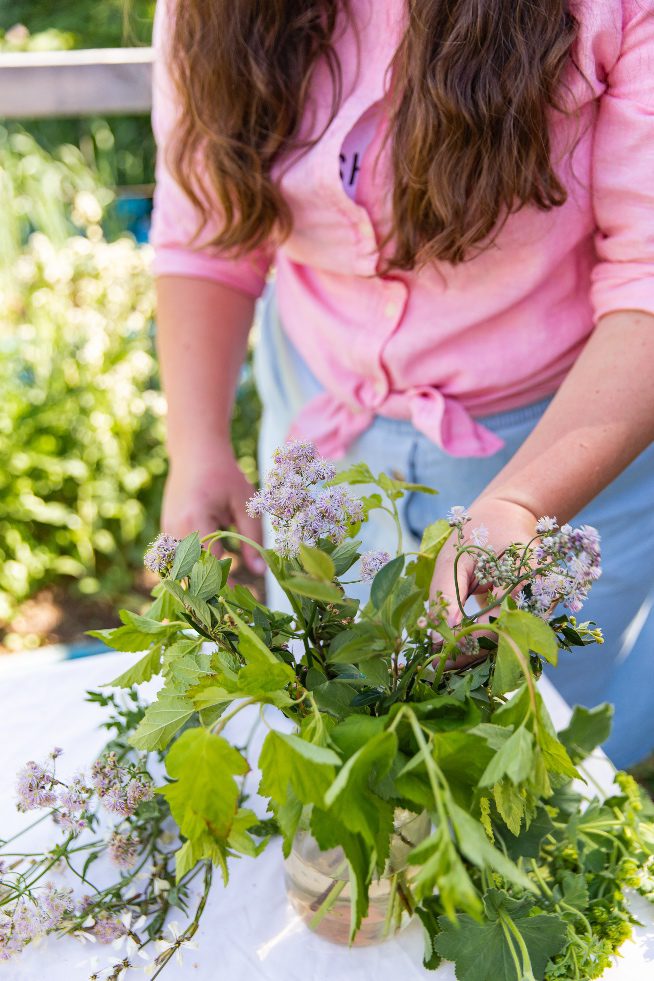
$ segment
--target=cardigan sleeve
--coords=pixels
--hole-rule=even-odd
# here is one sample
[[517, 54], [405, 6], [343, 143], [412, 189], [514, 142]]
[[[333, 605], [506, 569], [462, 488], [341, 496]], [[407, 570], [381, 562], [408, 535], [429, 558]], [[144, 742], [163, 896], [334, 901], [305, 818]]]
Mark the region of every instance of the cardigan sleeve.
[[202, 221], [198, 211], [174, 178], [167, 166], [166, 155], [179, 111], [172, 82], [167, 69], [167, 41], [173, 0], [159, 0], [156, 9], [153, 36], [154, 62], [152, 123], [157, 147], [156, 182], [150, 240], [154, 250], [153, 272], [156, 276], [175, 275], [206, 279], [227, 285], [255, 298], [262, 293], [272, 258], [272, 249], [262, 247], [240, 258], [225, 257], [216, 248], [201, 245], [202, 240], [211, 239], [219, 226], [220, 216], [218, 207], [213, 208], [213, 217], [204, 229], [198, 243], [193, 239]]
[[593, 271], [591, 297], [596, 321], [606, 314], [620, 310], [640, 310], [654, 314], [654, 3], [650, 0], [627, 0], [623, 4], [622, 40], [619, 57], [608, 72], [608, 87], [600, 99], [593, 154], [593, 195], [597, 232], [595, 242], [598, 262]]

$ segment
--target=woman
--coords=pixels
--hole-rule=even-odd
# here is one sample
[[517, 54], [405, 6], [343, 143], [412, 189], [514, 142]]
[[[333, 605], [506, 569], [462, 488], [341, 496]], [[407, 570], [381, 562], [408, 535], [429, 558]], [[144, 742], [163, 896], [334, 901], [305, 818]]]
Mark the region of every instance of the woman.
[[[540, 514], [594, 524], [603, 535], [604, 573], [583, 613], [605, 627], [606, 645], [562, 660], [554, 681], [569, 701], [614, 701], [617, 721], [607, 750], [621, 767], [654, 749], [654, 694], [646, 676], [654, 646], [654, 508], [654, 114], [654, 3], [650, 0], [539, 0], [266, 0], [186, 0], [158, 11], [154, 122], [160, 153], [153, 233], [159, 301], [159, 349], [169, 409], [170, 470], [162, 524], [173, 535], [234, 523], [246, 535], [260, 533], [244, 506], [251, 491], [234, 461], [229, 442], [229, 416], [255, 303], [273, 263], [277, 272], [264, 303], [258, 370], [264, 409], [262, 459], [292, 431], [334, 458], [360, 459], [440, 489], [440, 499], [411, 495], [403, 515], [413, 535], [456, 503], [470, 504], [474, 525], [484, 526], [495, 549], [530, 538]], [[446, 549], [438, 561], [433, 588], [452, 596], [452, 554]], [[471, 569], [463, 568], [460, 586], [466, 597], [475, 588]]]

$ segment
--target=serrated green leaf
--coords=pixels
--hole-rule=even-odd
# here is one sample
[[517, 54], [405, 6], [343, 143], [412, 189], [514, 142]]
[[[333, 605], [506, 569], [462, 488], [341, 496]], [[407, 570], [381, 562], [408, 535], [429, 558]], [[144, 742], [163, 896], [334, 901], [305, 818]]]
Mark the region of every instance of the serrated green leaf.
[[156, 789], [167, 801], [173, 817], [183, 835], [192, 841], [208, 837], [219, 843], [226, 843], [233, 826], [237, 810], [239, 787], [234, 778], [248, 772], [248, 764], [238, 751], [223, 738], [202, 727], [185, 730], [170, 749], [166, 758], [166, 769], [173, 782]]
[[479, 782], [479, 787], [491, 787], [505, 777], [509, 778], [515, 786], [525, 782], [532, 771], [534, 761], [535, 741], [533, 735], [524, 725], [512, 733], [508, 739], [495, 754], [487, 766]]
[[332, 478], [326, 482], [326, 486], [333, 486], [344, 483], [347, 483], [352, 485], [374, 483], [376, 482], [374, 476], [368, 466], [364, 463], [359, 462], [339, 472]]
[[194, 712], [194, 706], [185, 696], [164, 688], [159, 694], [156, 701], [147, 708], [143, 717], [130, 739], [130, 744], [137, 749], [151, 751], [165, 748], [175, 733], [190, 719]]
[[311, 576], [318, 580], [329, 583], [333, 580], [336, 574], [334, 562], [330, 556], [325, 552], [317, 548], [301, 544], [299, 554], [301, 562], [306, 572]]
[[216, 596], [225, 585], [231, 564], [231, 559], [218, 560], [211, 552], [203, 551], [199, 560], [193, 566], [190, 572], [189, 587], [190, 593], [201, 600], [208, 600]]
[[180, 541], [175, 551], [175, 559], [170, 573], [172, 579], [177, 580], [189, 575], [195, 563], [199, 560], [201, 553], [201, 547], [198, 532], [194, 532]]
[[111, 682], [101, 687], [129, 688], [149, 681], [154, 675], [159, 673], [161, 667], [162, 651], [161, 645], [157, 644], [139, 660]]
[[246, 662], [259, 663], [262, 659], [271, 664], [279, 664], [278, 660], [254, 630], [247, 624], [231, 609], [230, 615], [233, 619], [238, 629], [239, 641], [239, 649]]
[[375, 783], [381, 781], [390, 770], [397, 752], [397, 738], [395, 732], [383, 731], [373, 737], [347, 760], [338, 773], [334, 781], [325, 794], [325, 809], [331, 813], [352, 833], [361, 835], [368, 844], [376, 849], [378, 859], [382, 861], [387, 857], [390, 839], [393, 829], [393, 805], [382, 799], [374, 790]]
[[449, 803], [448, 809], [460, 851], [468, 861], [479, 868], [497, 872], [509, 882], [523, 889], [537, 893], [536, 887], [525, 873], [520, 870], [516, 864], [491, 844], [480, 822], [454, 803]]
[[614, 707], [606, 702], [591, 709], [580, 706], [575, 706], [568, 726], [557, 734], [568, 751], [573, 763], [579, 763], [607, 740], [611, 732]]
[[192, 613], [205, 628], [211, 629], [212, 624], [210, 607], [203, 599], [193, 596], [189, 591], [182, 588], [179, 583], [170, 579], [165, 579], [161, 581], [164, 589], [171, 594], [182, 608]]
[[[548, 914], [527, 915], [533, 904], [531, 900], [514, 901], [498, 890], [491, 890], [483, 897], [486, 916], [483, 922], [478, 922], [464, 913], [455, 925], [443, 916], [439, 920], [442, 930], [434, 945], [438, 953], [446, 959], [455, 962], [457, 981], [521, 981], [521, 977], [543, 978], [548, 960], [564, 947], [567, 937], [567, 925], [558, 917]], [[513, 925], [519, 932], [528, 952], [529, 964], [522, 964], [523, 975], [517, 977], [514, 956], [521, 962], [521, 956], [509, 924]]]
[[336, 769], [340, 764], [340, 758], [331, 750], [313, 744], [297, 736], [271, 731], [265, 739], [260, 756], [259, 765], [262, 775], [259, 791], [262, 795], [281, 801], [285, 799], [289, 785], [302, 803], [322, 805], [324, 793], [333, 781]]

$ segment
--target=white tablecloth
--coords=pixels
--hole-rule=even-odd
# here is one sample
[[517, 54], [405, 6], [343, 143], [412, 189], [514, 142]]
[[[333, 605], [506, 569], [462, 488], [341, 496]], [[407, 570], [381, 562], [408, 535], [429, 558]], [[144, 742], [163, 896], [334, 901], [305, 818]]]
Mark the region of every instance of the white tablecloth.
[[[422, 968], [422, 932], [419, 923], [413, 923], [399, 937], [376, 947], [350, 949], [335, 946], [312, 934], [297, 917], [287, 901], [284, 889], [280, 843], [274, 840], [263, 855], [255, 860], [245, 858], [232, 862], [230, 884], [224, 889], [218, 874], [197, 936], [198, 949], [185, 951], [182, 967], [171, 961], [162, 977], [171, 981], [319, 981], [419, 981], [455, 981], [453, 966], [449, 964], [432, 973]], [[105, 710], [84, 702], [84, 692], [112, 679], [134, 660], [134, 655], [111, 654], [20, 671], [19, 655], [12, 659], [11, 671], [0, 670], [1, 719], [0, 724], [3, 770], [0, 792], [0, 830], [4, 839], [25, 825], [31, 816], [16, 813], [14, 797], [14, 774], [29, 759], [43, 760], [55, 744], [66, 752], [58, 763], [66, 777], [89, 765], [107, 738], [98, 727]], [[86, 981], [94, 955], [103, 966], [118, 959], [109, 947], [82, 944], [72, 939], [46, 939], [0, 967], [0, 974], [17, 981]], [[606, 981], [636, 981], [654, 977], [654, 916], [651, 906], [635, 896], [633, 909], [647, 927], [637, 929], [636, 942], [625, 944], [619, 963], [605, 974]], [[557, 726], [565, 725], [568, 709], [550, 685], [541, 687]], [[612, 769], [601, 756], [592, 762], [594, 776], [605, 786], [610, 785]], [[31, 842], [52, 842], [57, 833], [46, 823], [34, 831]], [[251, 724], [243, 712], [233, 721], [247, 730]], [[132, 970], [127, 979], [144, 975]]]

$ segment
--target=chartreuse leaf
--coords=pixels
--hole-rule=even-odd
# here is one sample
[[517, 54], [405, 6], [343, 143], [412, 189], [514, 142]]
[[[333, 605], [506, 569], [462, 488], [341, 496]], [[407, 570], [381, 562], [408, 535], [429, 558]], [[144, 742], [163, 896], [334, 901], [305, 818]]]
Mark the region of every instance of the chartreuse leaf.
[[568, 751], [573, 763], [579, 763], [608, 739], [611, 731], [614, 711], [613, 706], [607, 703], [603, 703], [591, 709], [580, 706], [575, 706], [568, 726], [557, 734]]
[[375, 478], [368, 466], [364, 463], [356, 463], [350, 467], [339, 472], [327, 482], [327, 486], [332, 486], [343, 483], [348, 483], [353, 485], [360, 484], [376, 483]]
[[436, 558], [442, 547], [453, 532], [453, 530], [448, 521], [444, 519], [439, 519], [426, 527], [423, 533], [419, 550], [419, 555], [424, 555], [430, 558]]
[[133, 665], [107, 685], [101, 687], [107, 687], [128, 688], [149, 681], [154, 675], [160, 672], [162, 660], [162, 648], [160, 643], [156, 645]]
[[164, 579], [161, 584], [167, 592], [175, 599], [179, 607], [192, 613], [205, 628], [210, 629], [212, 624], [211, 617], [211, 611], [206, 601], [198, 597], [192, 595], [189, 591], [182, 588], [179, 583], [171, 579]]
[[159, 693], [156, 701], [148, 706], [142, 719], [130, 739], [131, 745], [140, 750], [152, 751], [165, 748], [174, 734], [189, 720], [195, 711], [193, 703], [184, 695], [163, 688]]
[[241, 754], [224, 739], [204, 728], [200, 727], [185, 731], [169, 750], [166, 759], [167, 773], [175, 781], [156, 789], [167, 800], [173, 817], [183, 835], [191, 841], [206, 841], [207, 837], [220, 845], [227, 843], [236, 817], [239, 788], [234, 778], [248, 772], [248, 764]]
[[[114, 650], [122, 652], [137, 653], [147, 651], [157, 638], [150, 632], [144, 632], [131, 626], [124, 625], [119, 627], [92, 631], [87, 631], [87, 634], [100, 640], [109, 647]], [[164, 637], [169, 630], [167, 626], [162, 625], [161, 636]]]
[[511, 780], [514, 785], [519, 785], [528, 778], [532, 770], [534, 759], [535, 743], [534, 736], [524, 725], [511, 734], [489, 762], [479, 782], [480, 787], [491, 787], [506, 776]]
[[555, 632], [540, 618], [523, 610], [502, 610], [495, 626], [501, 631], [498, 638], [498, 647], [493, 676], [492, 688], [494, 694], [503, 694], [518, 687], [523, 677], [523, 670], [512, 646], [507, 638], [508, 634], [519, 650], [528, 666], [530, 650], [540, 655], [553, 665], [557, 664], [558, 648]]
[[[434, 941], [435, 950], [446, 959], [455, 962], [457, 981], [522, 981], [527, 978], [543, 978], [548, 961], [566, 944], [567, 926], [559, 917], [548, 914], [528, 915], [533, 905], [532, 899], [513, 900], [504, 892], [492, 888], [484, 896], [485, 919], [480, 923], [464, 913], [455, 924], [443, 916], [438, 920], [442, 931]], [[520, 966], [520, 971], [516, 971], [516, 961]]]
[[375, 784], [383, 780], [390, 770], [397, 752], [397, 738], [394, 732], [384, 731], [373, 736], [347, 760], [338, 773], [334, 781], [325, 794], [325, 808], [352, 833], [361, 835], [370, 846], [375, 848], [378, 861], [383, 862], [387, 857], [393, 826], [394, 806], [380, 797], [374, 790]]
[[264, 741], [259, 760], [259, 764], [262, 774], [259, 791], [263, 795], [281, 801], [286, 800], [289, 784], [301, 804], [322, 804], [325, 793], [334, 779], [336, 769], [340, 764], [340, 759], [334, 751], [311, 743], [297, 736], [271, 731]]
[[330, 583], [334, 578], [336, 573], [334, 563], [331, 557], [325, 552], [317, 548], [301, 544], [299, 550], [299, 554], [302, 565], [307, 573], [316, 579]]

